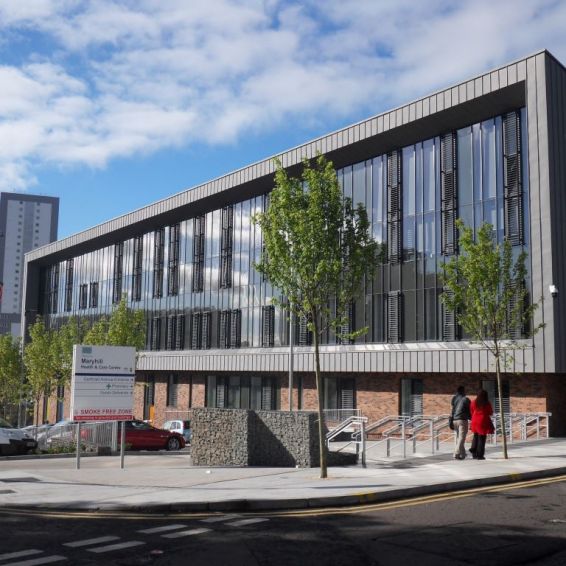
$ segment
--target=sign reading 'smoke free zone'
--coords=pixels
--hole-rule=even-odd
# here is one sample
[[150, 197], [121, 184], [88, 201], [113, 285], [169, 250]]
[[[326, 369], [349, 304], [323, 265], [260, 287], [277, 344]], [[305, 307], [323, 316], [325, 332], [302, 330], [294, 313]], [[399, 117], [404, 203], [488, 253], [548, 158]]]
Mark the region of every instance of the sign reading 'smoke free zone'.
[[78, 421], [128, 420], [133, 419], [133, 398], [135, 378], [135, 351], [134, 347], [98, 346], [75, 345], [73, 353], [73, 369], [71, 385], [71, 401], [70, 420]]

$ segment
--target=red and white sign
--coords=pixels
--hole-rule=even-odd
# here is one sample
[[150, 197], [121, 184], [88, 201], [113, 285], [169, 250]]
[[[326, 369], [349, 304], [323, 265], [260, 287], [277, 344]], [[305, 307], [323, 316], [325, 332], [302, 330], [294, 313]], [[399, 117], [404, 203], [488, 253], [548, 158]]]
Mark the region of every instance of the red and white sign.
[[135, 348], [129, 347], [75, 345], [73, 355], [73, 371], [71, 385], [71, 405], [70, 420], [77, 421], [133, 420], [133, 398], [135, 379]]

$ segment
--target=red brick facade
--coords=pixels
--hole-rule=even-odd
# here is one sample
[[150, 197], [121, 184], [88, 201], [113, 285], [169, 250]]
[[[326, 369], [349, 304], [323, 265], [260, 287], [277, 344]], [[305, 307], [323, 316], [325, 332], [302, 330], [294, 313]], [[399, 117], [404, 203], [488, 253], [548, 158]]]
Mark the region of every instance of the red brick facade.
[[[386, 416], [399, 415], [401, 379], [405, 377], [423, 379], [423, 411], [425, 415], [447, 414], [450, 410], [450, 401], [458, 385], [464, 385], [470, 398], [474, 397], [483, 380], [496, 379], [494, 374], [413, 374], [409, 375], [393, 373], [355, 375], [355, 405], [372, 423]], [[566, 376], [546, 374], [506, 374], [502, 378], [509, 382], [511, 411], [516, 413], [537, 412], [551, 412], [551, 435], [556, 436], [566, 435], [566, 416], [563, 409], [566, 405]], [[178, 373], [177, 404], [173, 407], [167, 406], [167, 390], [168, 372], [157, 372], [152, 375], [155, 381], [153, 424], [160, 427], [169, 418], [185, 418], [192, 407], [206, 407], [206, 376], [200, 374]], [[317, 398], [314, 374], [295, 374], [293, 393], [293, 409], [317, 410]], [[147, 375], [138, 374], [134, 395], [134, 415], [140, 419], [144, 418], [144, 404]], [[288, 375], [279, 375], [280, 409], [288, 411]], [[49, 421], [54, 423], [56, 411], [56, 400], [53, 396], [49, 401], [47, 415], [43, 415], [40, 402], [39, 422]], [[67, 387], [64, 408], [64, 418], [69, 416], [69, 392]]]

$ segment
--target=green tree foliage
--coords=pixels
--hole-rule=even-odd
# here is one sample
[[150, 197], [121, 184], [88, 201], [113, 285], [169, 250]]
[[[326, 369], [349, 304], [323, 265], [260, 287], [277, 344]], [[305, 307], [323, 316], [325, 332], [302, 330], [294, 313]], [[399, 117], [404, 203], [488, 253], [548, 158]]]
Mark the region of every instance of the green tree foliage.
[[[501, 365], [506, 366], [508, 353], [519, 347], [516, 337], [530, 329], [531, 336], [540, 329], [542, 325], [531, 329], [533, 316], [539, 303], [529, 303], [529, 294], [525, 284], [527, 275], [526, 265], [527, 253], [523, 249], [515, 259], [510, 241], [506, 241], [499, 245], [493, 237], [493, 227], [489, 224], [484, 224], [479, 228], [475, 241], [473, 231], [459, 220], [459, 254], [442, 266], [443, 270], [442, 279], [446, 291], [441, 295], [444, 307], [454, 312], [458, 323], [471, 339], [483, 345], [494, 357], [498, 392], [499, 405], [502, 409]], [[505, 431], [504, 410], [500, 410], [500, 430]], [[506, 438], [503, 434], [504, 457], [508, 459]]]
[[265, 250], [261, 260], [255, 267], [286, 297], [286, 301], [273, 300], [299, 317], [305, 317], [313, 336], [316, 382], [318, 397], [321, 478], [327, 477], [327, 465], [319, 349], [320, 335], [331, 327], [343, 338], [353, 338], [366, 332], [367, 328], [343, 335], [339, 329], [346, 322], [348, 309], [355, 297], [362, 291], [364, 276], [377, 261], [377, 248], [370, 236], [367, 214], [363, 205], [353, 206], [351, 200], [343, 198], [333, 164], [320, 155], [313, 164], [305, 159], [301, 178], [290, 177], [278, 161], [274, 189], [270, 194], [267, 212], [255, 215], [254, 220], [262, 229]]
[[11, 334], [0, 335], [0, 406], [4, 408], [16, 405], [20, 400], [22, 393], [22, 363], [20, 349], [20, 344], [18, 339], [13, 338]]
[[84, 340], [84, 344], [97, 345], [130, 346], [140, 350], [145, 347], [146, 339], [146, 324], [143, 311], [130, 309], [127, 305], [125, 296], [113, 311], [109, 317], [103, 317], [96, 322], [85, 335]]
[[56, 332], [46, 328], [43, 318], [39, 317], [29, 328], [30, 339], [24, 349], [24, 364], [26, 371], [26, 379], [29, 390], [36, 406], [36, 422], [38, 422], [39, 403], [42, 395], [49, 395], [57, 384], [58, 369], [57, 362], [59, 347], [55, 344], [56, 338]]

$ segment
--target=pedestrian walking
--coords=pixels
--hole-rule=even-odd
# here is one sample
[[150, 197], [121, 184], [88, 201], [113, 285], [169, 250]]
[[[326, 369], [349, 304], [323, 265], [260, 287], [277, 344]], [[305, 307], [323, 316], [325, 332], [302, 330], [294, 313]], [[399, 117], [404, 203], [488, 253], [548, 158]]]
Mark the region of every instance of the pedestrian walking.
[[454, 459], [464, 460], [466, 456], [465, 443], [468, 430], [468, 422], [470, 418], [470, 400], [465, 394], [465, 390], [464, 386], [459, 386], [456, 395], [452, 398], [451, 403], [452, 408], [451, 415], [453, 423], [453, 428], [456, 433], [454, 451]]
[[470, 451], [474, 459], [485, 460], [485, 447], [487, 434], [493, 434], [494, 428], [491, 418], [493, 411], [492, 406], [488, 398], [487, 391], [481, 389], [478, 393], [476, 399], [471, 402], [471, 429], [474, 434]]

